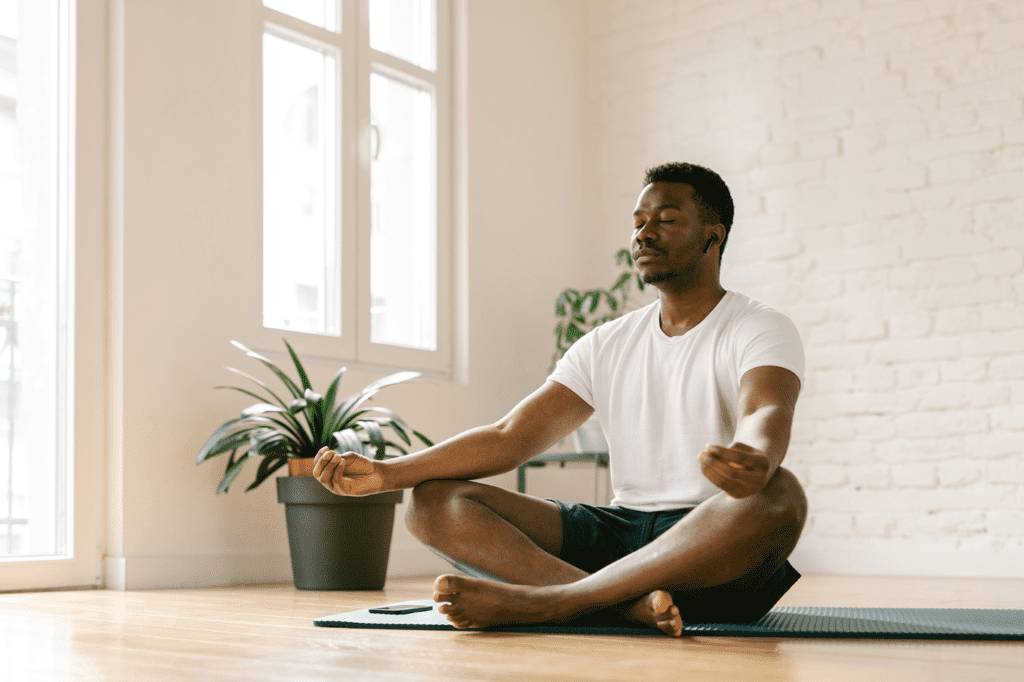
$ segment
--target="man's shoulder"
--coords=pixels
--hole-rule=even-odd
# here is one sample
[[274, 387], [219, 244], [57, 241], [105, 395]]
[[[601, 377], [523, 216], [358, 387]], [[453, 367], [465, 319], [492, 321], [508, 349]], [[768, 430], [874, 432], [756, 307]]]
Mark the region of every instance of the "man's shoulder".
[[729, 314], [728, 316], [730, 323], [749, 323], [756, 324], [762, 321], [769, 323], [779, 323], [783, 321], [792, 324], [790, 318], [770, 305], [741, 293], [734, 291], [730, 291]]

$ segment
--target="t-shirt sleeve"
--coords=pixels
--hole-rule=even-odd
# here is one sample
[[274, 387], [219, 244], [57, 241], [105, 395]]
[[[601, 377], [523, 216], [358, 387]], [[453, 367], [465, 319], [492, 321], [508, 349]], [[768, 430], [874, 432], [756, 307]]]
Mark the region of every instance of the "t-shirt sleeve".
[[593, 355], [594, 343], [592, 331], [575, 342], [558, 362], [548, 380], [554, 381], [565, 386], [574, 392], [591, 407], [595, 406], [593, 394], [593, 376], [592, 371], [594, 359]]
[[803, 345], [798, 331], [794, 323], [786, 316], [774, 310], [768, 310], [749, 317], [744, 326], [743, 340], [740, 354], [739, 373], [740, 378], [751, 369], [764, 366], [777, 366], [792, 371], [798, 378], [802, 386], [804, 381], [805, 361]]

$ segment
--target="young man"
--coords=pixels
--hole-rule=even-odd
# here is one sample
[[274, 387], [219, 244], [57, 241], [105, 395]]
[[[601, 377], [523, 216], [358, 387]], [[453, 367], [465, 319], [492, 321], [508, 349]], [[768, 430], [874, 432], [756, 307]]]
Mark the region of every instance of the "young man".
[[[331, 491], [352, 496], [413, 487], [406, 523], [416, 536], [469, 575], [445, 575], [436, 579], [434, 599], [456, 628], [471, 628], [502, 624], [563, 621], [600, 611], [680, 635], [685, 622], [750, 622], [764, 615], [800, 576], [786, 560], [800, 538], [807, 504], [797, 479], [782, 467], [803, 372], [803, 351], [795, 326], [780, 313], [719, 285], [719, 263], [732, 223], [733, 203], [726, 185], [715, 172], [690, 164], [669, 164], [649, 170], [633, 216], [631, 250], [643, 280], [658, 289], [659, 301], [598, 328], [574, 344], [545, 383], [497, 423], [471, 430], [417, 454], [381, 462], [323, 449], [317, 457], [313, 474]], [[609, 442], [613, 498], [610, 508], [566, 504], [530, 497], [470, 480], [513, 470], [570, 433], [596, 411]]]

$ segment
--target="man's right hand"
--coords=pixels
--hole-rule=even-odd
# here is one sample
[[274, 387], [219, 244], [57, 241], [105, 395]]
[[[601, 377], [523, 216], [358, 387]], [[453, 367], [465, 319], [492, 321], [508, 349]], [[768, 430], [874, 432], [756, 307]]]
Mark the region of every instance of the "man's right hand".
[[313, 476], [328, 490], [338, 495], [361, 496], [381, 492], [383, 488], [383, 480], [381, 462], [363, 457], [353, 452], [338, 453], [325, 447], [319, 451], [314, 460]]

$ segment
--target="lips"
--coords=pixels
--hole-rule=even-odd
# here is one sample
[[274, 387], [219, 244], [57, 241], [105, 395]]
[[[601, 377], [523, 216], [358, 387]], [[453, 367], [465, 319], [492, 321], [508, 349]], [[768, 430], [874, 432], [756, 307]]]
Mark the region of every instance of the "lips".
[[647, 258], [655, 257], [661, 254], [661, 252], [650, 248], [644, 248], [634, 253], [634, 262], [638, 262], [640, 259]]

